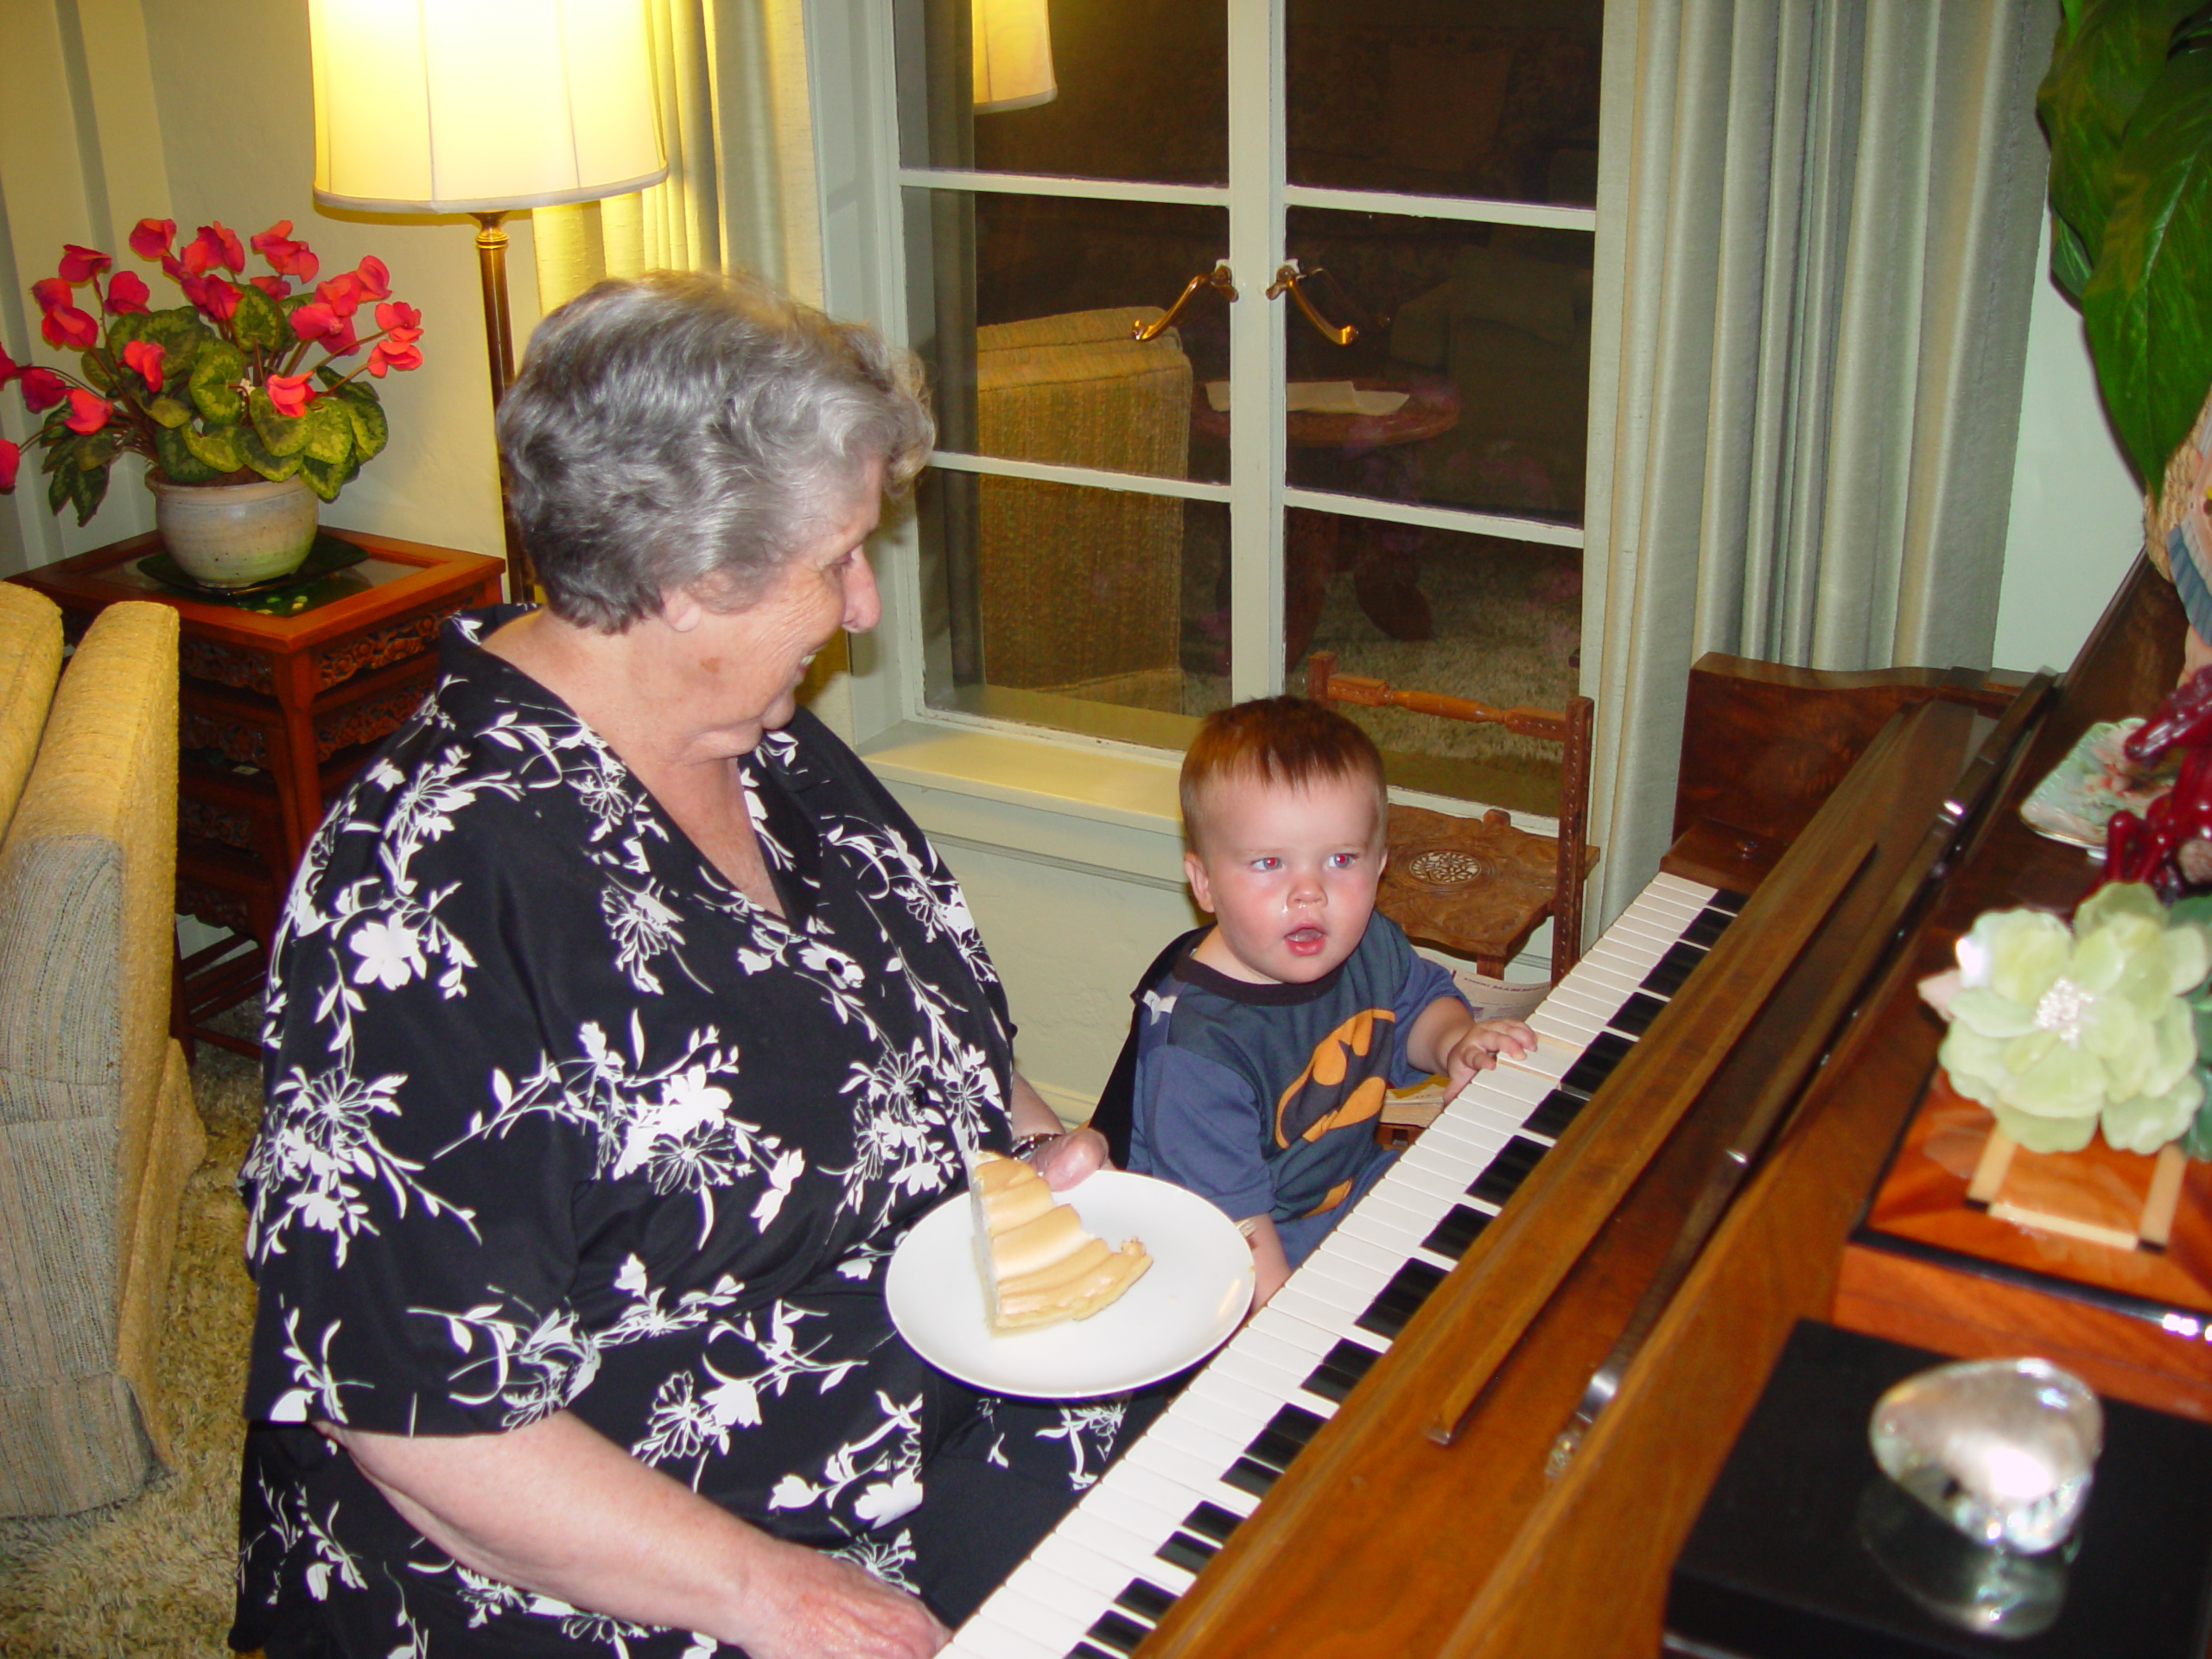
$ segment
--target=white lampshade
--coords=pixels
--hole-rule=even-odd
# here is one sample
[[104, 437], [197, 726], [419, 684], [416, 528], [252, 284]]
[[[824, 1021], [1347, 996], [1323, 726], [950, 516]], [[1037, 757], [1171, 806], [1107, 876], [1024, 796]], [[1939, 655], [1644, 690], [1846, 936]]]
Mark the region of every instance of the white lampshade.
[[406, 213], [487, 212], [593, 200], [638, 190], [665, 177], [643, 0], [308, 0], [315, 115], [315, 198], [326, 207]]
[[979, 114], [1032, 107], [1051, 101], [1058, 95], [1052, 57], [1047, 0], [972, 0], [973, 106]]

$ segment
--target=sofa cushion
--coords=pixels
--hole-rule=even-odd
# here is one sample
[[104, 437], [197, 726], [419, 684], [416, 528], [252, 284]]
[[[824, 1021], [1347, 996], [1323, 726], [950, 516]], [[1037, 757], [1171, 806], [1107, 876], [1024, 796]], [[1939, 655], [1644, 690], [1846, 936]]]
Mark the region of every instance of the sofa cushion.
[[4, 834], [30, 770], [60, 667], [63, 641], [60, 610], [44, 594], [14, 583], [0, 582], [0, 836]]

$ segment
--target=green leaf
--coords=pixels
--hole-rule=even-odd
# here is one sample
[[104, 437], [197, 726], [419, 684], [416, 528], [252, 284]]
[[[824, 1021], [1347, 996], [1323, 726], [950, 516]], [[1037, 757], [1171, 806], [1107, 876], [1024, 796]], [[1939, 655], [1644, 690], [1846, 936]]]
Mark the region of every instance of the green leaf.
[[222, 426], [203, 432], [188, 424], [177, 429], [181, 433], [185, 445], [196, 458], [219, 475], [240, 471], [246, 464], [237, 442], [239, 426]]
[[78, 524], [80, 527], [88, 523], [103, 501], [110, 479], [110, 467], [103, 463], [88, 468], [80, 467], [65, 468], [56, 476], [68, 480], [67, 496], [76, 509]]
[[2212, 1071], [2201, 1065], [2196, 1070], [2199, 1081], [2207, 1084], [2205, 1103], [2199, 1109], [2180, 1141], [2183, 1151], [2190, 1158], [2200, 1160], [2212, 1159]]
[[188, 426], [170, 427], [164, 424], [156, 429], [156, 462], [162, 475], [171, 482], [186, 485], [212, 482], [224, 474], [199, 458], [188, 446]]
[[2116, 191], [2094, 269], [2082, 294], [2084, 320], [2108, 415], [2147, 488], [2161, 488], [2166, 457], [2185, 438], [2212, 386], [2212, 54], [2188, 51], [2171, 59], [2136, 111], [2115, 171]]
[[301, 419], [305, 433], [303, 442], [305, 453], [316, 462], [326, 467], [342, 466], [353, 459], [356, 450], [353, 428], [344, 406], [333, 399], [319, 399]]
[[[288, 454], [277, 454], [264, 443], [254, 424], [242, 424], [232, 429], [239, 453], [245, 465], [262, 476], [272, 481], [282, 481], [299, 471], [302, 457], [297, 449]], [[265, 396], [257, 389], [257, 396]]]
[[305, 416], [286, 416], [277, 410], [265, 387], [257, 386], [247, 399], [251, 425], [260, 444], [273, 456], [284, 457], [297, 455], [308, 442], [308, 423]]
[[147, 405], [148, 414], [162, 426], [173, 428], [183, 426], [191, 417], [192, 410], [184, 404], [168, 396], [150, 399]]
[[2060, 31], [2052, 64], [2037, 91], [2037, 112], [2051, 144], [2050, 199], [2053, 210], [2077, 232], [2090, 264], [2097, 262], [2115, 193], [2113, 173], [2130, 122], [2165, 62], [2174, 27], [2192, 8], [2189, 0], [2082, 0]]
[[80, 354], [80, 376], [90, 387], [106, 394], [113, 394], [116, 385], [116, 378], [107, 362], [97, 353], [86, 352]]
[[387, 416], [377, 401], [344, 398], [340, 404], [350, 419], [358, 460], [365, 462], [378, 454], [387, 443], [389, 433]]
[[58, 452], [51, 452], [48, 458], [48, 469], [50, 474], [48, 488], [48, 499], [50, 511], [58, 514], [70, 499], [71, 480], [79, 472], [74, 464], [62, 465]]
[[108, 317], [104, 339], [108, 351], [119, 360], [124, 345], [146, 338], [145, 331], [149, 314], [134, 313], [118, 313]]
[[262, 289], [248, 282], [238, 285], [238, 301], [231, 321], [232, 332], [239, 346], [247, 350], [275, 351], [296, 338], [288, 322], [276, 303]]
[[192, 401], [207, 421], [232, 425], [243, 416], [243, 400], [231, 385], [243, 377], [245, 365], [242, 354], [228, 343], [216, 339], [202, 346], [194, 364], [189, 378], [189, 391]]
[[319, 461], [310, 453], [302, 455], [300, 473], [322, 502], [329, 502], [334, 499], [345, 484], [358, 474], [358, 466], [351, 460], [334, 464]]
[[2092, 272], [2092, 264], [2080, 236], [2070, 225], [2054, 213], [2051, 216], [2052, 236], [2050, 273], [2059, 287], [2079, 308], [2082, 291]]

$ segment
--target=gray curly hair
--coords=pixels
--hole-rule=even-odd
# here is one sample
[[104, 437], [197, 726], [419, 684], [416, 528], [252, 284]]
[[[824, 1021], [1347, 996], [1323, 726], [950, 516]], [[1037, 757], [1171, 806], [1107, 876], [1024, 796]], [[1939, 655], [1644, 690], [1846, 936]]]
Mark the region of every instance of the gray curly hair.
[[611, 633], [657, 613], [670, 591], [702, 588], [718, 609], [741, 608], [756, 600], [782, 562], [851, 509], [874, 462], [881, 461], [886, 497], [902, 499], [935, 438], [918, 362], [865, 325], [836, 321], [752, 276], [664, 271], [600, 283], [547, 316], [533, 334], [524, 368], [499, 407], [497, 432], [510, 509], [544, 588], [548, 609], [564, 620]]

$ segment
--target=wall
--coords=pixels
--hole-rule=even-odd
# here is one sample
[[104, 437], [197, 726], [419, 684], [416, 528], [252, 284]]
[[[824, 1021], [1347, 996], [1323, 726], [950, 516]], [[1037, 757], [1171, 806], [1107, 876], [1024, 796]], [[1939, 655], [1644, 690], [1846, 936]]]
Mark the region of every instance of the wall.
[[2105, 422], [2079, 314], [2048, 276], [2049, 226], [2046, 217], [2031, 315], [2029, 347], [1994, 654], [1996, 666], [2027, 671], [2069, 665], [2139, 549], [2142, 538], [2142, 497]]
[[[126, 236], [140, 217], [175, 218], [182, 239], [214, 218], [245, 236], [287, 218], [333, 275], [373, 252], [389, 265], [394, 294], [423, 311], [424, 367], [381, 382], [392, 432], [390, 446], [322, 513], [327, 524], [496, 555], [502, 542], [480, 297], [471, 220], [321, 213], [312, 203], [313, 137], [306, 5], [295, 0], [0, 0], [0, 340], [18, 359], [56, 364], [59, 356], [38, 340], [27, 286], [51, 272], [64, 240], [103, 248], [146, 277], [157, 302], [179, 302], [168, 280], [128, 253]], [[56, 559], [151, 527], [149, 498], [119, 466], [106, 506], [83, 529], [48, 514], [33, 461], [13, 499], [0, 498], [0, 574]], [[510, 223], [509, 288], [518, 347], [538, 315], [527, 215]], [[29, 424], [14, 389], [0, 397], [0, 434], [21, 442]]]

